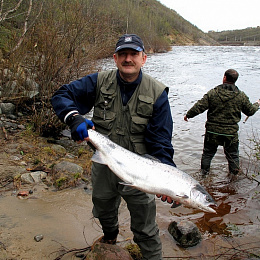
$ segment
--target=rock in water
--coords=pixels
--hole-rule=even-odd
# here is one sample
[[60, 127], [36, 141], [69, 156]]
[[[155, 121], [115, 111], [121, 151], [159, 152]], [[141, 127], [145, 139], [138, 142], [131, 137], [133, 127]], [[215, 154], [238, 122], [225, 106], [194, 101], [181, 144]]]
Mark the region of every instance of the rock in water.
[[182, 221], [178, 223], [174, 221], [169, 224], [168, 230], [169, 232], [178, 243], [180, 246], [185, 248], [194, 246], [198, 244], [201, 240], [201, 234], [198, 228], [193, 222], [189, 221]]

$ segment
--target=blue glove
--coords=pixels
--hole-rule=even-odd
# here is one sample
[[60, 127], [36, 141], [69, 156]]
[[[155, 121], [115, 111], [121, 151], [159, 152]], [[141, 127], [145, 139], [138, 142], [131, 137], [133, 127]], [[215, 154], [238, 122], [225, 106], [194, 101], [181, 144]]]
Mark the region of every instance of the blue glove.
[[94, 123], [90, 120], [84, 118], [83, 116], [79, 115], [74, 115], [76, 116], [72, 116], [66, 121], [68, 121], [67, 123], [69, 126], [71, 130], [71, 136], [74, 141], [82, 141], [86, 138], [88, 137], [88, 128], [92, 128], [94, 125]]

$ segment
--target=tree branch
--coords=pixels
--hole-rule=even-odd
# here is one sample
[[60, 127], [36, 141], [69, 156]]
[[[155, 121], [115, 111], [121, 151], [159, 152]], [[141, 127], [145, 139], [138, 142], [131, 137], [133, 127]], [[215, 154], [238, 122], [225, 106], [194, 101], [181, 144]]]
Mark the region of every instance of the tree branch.
[[29, 29], [35, 22], [38, 18], [42, 10], [43, 4], [42, 2], [39, 12], [35, 18], [34, 20], [28, 28], [28, 22], [32, 9], [32, 4], [33, 6], [32, 0], [30, 0], [30, 1], [26, 17], [24, 24], [24, 27], [23, 32], [18, 42], [14, 48], [12, 49], [11, 53], [18, 49], [22, 43], [24, 39], [26, 34]]
[[9, 10], [2, 14], [3, 10], [4, 0], [1, 1], [0, 16], [0, 22], [4, 21], [10, 13], [14, 13], [20, 6], [23, 1], [24, 0], [19, 0], [19, 1], [16, 6], [12, 9]]

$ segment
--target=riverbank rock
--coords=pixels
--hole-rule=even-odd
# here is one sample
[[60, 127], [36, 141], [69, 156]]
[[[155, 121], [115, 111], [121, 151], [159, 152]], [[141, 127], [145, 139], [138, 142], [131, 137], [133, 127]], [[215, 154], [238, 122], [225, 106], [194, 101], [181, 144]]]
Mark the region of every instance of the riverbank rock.
[[22, 183], [31, 184], [37, 183], [41, 183], [42, 181], [42, 180], [46, 179], [47, 175], [47, 173], [42, 171], [37, 171], [35, 172], [31, 172], [25, 173], [21, 175], [21, 179]]
[[189, 221], [182, 221], [178, 223], [176, 221], [172, 221], [174, 222], [171, 222], [168, 228], [169, 233], [173, 236], [174, 239], [178, 242], [179, 246], [183, 247], [185, 248], [194, 246], [198, 244], [201, 240], [201, 234], [198, 228], [193, 222]]
[[86, 260], [95, 260], [99, 259], [106, 260], [133, 260], [133, 259], [127, 250], [119, 246], [115, 245], [106, 244], [102, 243], [96, 243], [93, 248], [91, 252], [87, 254]]
[[57, 144], [53, 144], [51, 147], [52, 150], [57, 154], [63, 156], [65, 156], [67, 152], [65, 148], [61, 145]]
[[17, 116], [10, 114], [7, 115], [3, 114], [1, 116], [1, 110], [0, 113], [0, 138], [4, 140], [8, 140], [9, 139], [9, 135], [16, 132], [21, 130], [25, 130], [25, 126], [21, 124], [16, 120], [17, 118]]
[[75, 186], [77, 181], [82, 177], [84, 171], [82, 167], [74, 163], [64, 160], [54, 165], [52, 174], [54, 186], [59, 189], [64, 189], [73, 186]]
[[11, 103], [0, 103], [0, 105], [1, 113], [4, 114], [9, 115], [14, 114], [15, 109], [15, 105]]

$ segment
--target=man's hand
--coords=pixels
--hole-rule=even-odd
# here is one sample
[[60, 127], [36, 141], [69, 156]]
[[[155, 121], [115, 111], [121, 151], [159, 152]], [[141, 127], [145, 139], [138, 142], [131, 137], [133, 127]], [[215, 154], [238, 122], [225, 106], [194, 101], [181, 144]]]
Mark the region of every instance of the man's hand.
[[73, 115], [71, 119], [70, 117], [69, 123], [68, 123], [71, 130], [71, 136], [74, 141], [84, 141], [84, 140], [88, 141], [89, 139], [88, 134], [88, 130], [86, 129], [90, 128], [94, 129], [94, 123], [90, 120], [84, 118], [83, 116], [79, 115]]
[[186, 115], [184, 117], [185, 122], [186, 121], [188, 121], [188, 119]]
[[167, 201], [169, 204], [173, 203], [173, 202], [172, 198], [165, 195], [160, 195], [158, 194], [156, 195], [159, 199], [160, 197], [163, 202]]
[[163, 202], [167, 201], [169, 204], [172, 204], [171, 208], [175, 208], [181, 206], [182, 204], [180, 202], [172, 200], [172, 198], [165, 195], [157, 195], [159, 194], [156, 195], [159, 199], [160, 197]]

